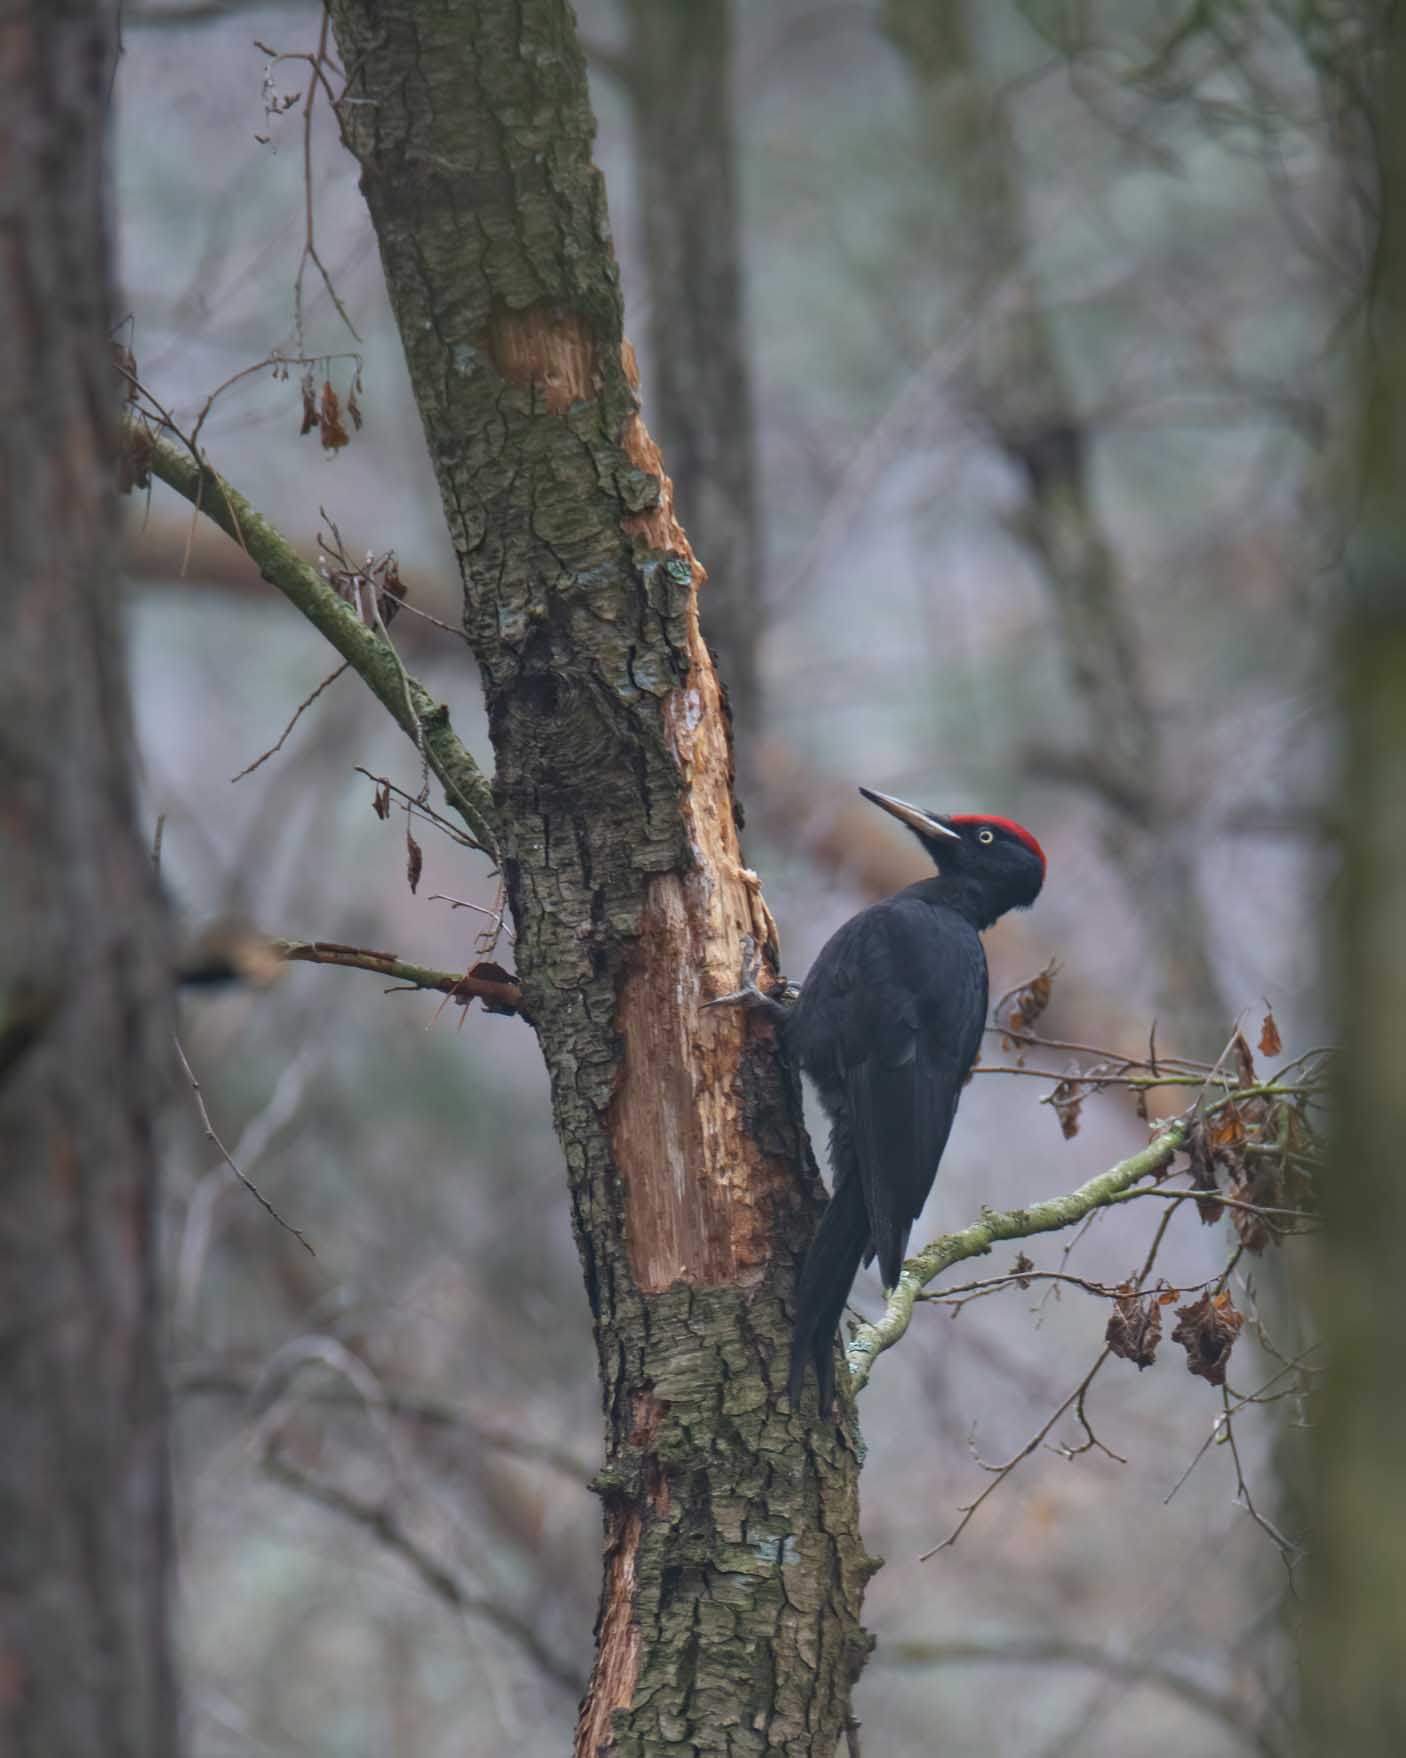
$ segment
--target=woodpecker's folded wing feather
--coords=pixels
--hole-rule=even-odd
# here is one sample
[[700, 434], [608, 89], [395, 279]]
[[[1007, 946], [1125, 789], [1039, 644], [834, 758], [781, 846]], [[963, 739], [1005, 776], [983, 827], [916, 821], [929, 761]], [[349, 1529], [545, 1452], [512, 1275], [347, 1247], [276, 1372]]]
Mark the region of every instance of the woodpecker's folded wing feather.
[[977, 935], [952, 934], [950, 916], [943, 922], [929, 906], [898, 899], [891, 908], [875, 914], [855, 951], [862, 961], [841, 1053], [854, 1148], [874, 1247], [885, 1286], [896, 1283], [912, 1226], [927, 1199], [954, 1117], [962, 1087], [977, 1049], [986, 1002], [985, 961]]

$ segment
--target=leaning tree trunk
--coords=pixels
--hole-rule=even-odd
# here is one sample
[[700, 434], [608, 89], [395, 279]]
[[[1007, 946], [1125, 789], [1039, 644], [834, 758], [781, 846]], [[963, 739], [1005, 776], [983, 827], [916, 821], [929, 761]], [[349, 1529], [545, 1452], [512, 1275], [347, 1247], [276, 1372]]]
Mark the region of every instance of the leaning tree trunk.
[[0, 1147], [5, 1175], [0, 1227], [0, 1505], [0, 1752], [47, 1758], [165, 1758], [178, 1750], [175, 1695], [166, 1623], [170, 1528], [156, 1267], [157, 1178], [153, 1099], [169, 1056], [169, 992], [153, 869], [134, 828], [126, 683], [115, 599], [115, 379], [111, 350], [103, 143], [116, 55], [116, 5], [34, 0], [7, 8], [0, 38], [0, 163], [4, 164], [5, 249], [0, 258], [0, 512], [8, 606], [0, 649], [0, 767], [4, 794], [0, 897]]
[[452, 9], [419, 0], [332, 0], [332, 17], [351, 86], [340, 113], [362, 180], [463, 578], [465, 627], [481, 668], [497, 765], [496, 786], [522, 987], [547, 1063], [599, 1353], [606, 1430], [604, 1574], [595, 1666], [577, 1730], [577, 1753], [830, 1753], [848, 1716], [850, 1687], [868, 1646], [858, 1619], [869, 1562], [858, 1536], [856, 1434], [785, 1403], [786, 1297], [815, 1212], [815, 1189], [792, 1089], [779, 1073], [767, 1031], [736, 1010], [702, 1014], [701, 1002], [735, 984], [745, 935], [769, 943], [768, 917], [737, 845], [727, 729], [697, 614], [702, 572], [673, 513], [670, 485], [639, 416], [580, 51], [566, 0], [490, 0]]
[[1397, 10], [1376, 75], [1373, 139], [1381, 157], [1380, 240], [1374, 287], [1360, 522], [1349, 549], [1349, 587], [1341, 599], [1338, 659], [1344, 734], [1337, 808], [1344, 842], [1336, 979], [1342, 1052], [1338, 1060], [1336, 1164], [1324, 1191], [1326, 1235], [1317, 1290], [1329, 1371], [1315, 1426], [1315, 1536], [1308, 1692], [1313, 1749], [1379, 1758], [1406, 1752], [1406, 1514], [1401, 1493], [1406, 1447], [1401, 1351], [1406, 1329], [1406, 1181], [1402, 1168], [1406, 1099], [1401, 1067], [1402, 1010], [1406, 984], [1406, 503], [1406, 119], [1402, 111], [1406, 27]]

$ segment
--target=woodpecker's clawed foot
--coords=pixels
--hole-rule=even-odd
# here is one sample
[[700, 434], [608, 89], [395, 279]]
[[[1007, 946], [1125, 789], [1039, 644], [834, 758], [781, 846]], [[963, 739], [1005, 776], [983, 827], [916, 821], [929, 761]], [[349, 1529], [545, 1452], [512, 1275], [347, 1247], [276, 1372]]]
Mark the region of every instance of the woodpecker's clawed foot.
[[799, 992], [784, 982], [776, 994], [768, 994], [758, 987], [757, 981], [762, 965], [761, 956], [753, 936], [745, 935], [743, 939], [743, 961], [740, 988], [703, 1004], [704, 1010], [732, 1004], [760, 1011], [777, 1026], [784, 1023]]

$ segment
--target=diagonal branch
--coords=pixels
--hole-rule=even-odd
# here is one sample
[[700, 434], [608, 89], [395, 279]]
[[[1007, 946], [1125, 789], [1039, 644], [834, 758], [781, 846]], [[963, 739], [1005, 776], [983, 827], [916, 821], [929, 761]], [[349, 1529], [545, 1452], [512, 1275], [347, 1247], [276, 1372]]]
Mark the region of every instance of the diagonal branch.
[[1109, 1205], [1143, 1179], [1165, 1169], [1183, 1145], [1187, 1132], [1187, 1123], [1179, 1118], [1162, 1131], [1147, 1147], [1085, 1183], [1075, 1191], [1015, 1211], [984, 1211], [982, 1219], [961, 1231], [940, 1237], [906, 1262], [897, 1287], [888, 1293], [884, 1313], [877, 1321], [861, 1326], [845, 1352], [853, 1392], [857, 1394], [867, 1383], [876, 1357], [895, 1344], [908, 1328], [917, 1296], [926, 1285], [956, 1262], [986, 1254], [997, 1241], [1025, 1238], [1078, 1224], [1096, 1210]]
[[1113, 1651], [1094, 1644], [1062, 1639], [1018, 1638], [999, 1640], [961, 1639], [905, 1642], [890, 1646], [878, 1656], [881, 1663], [914, 1666], [952, 1664], [1012, 1664], [1025, 1668], [1041, 1664], [1069, 1665], [1089, 1669], [1131, 1685], [1146, 1685], [1170, 1693], [1221, 1724], [1264, 1758], [1283, 1758], [1280, 1750], [1246, 1708], [1232, 1695], [1211, 1689], [1182, 1671], [1159, 1662]]
[[484, 1620], [516, 1644], [545, 1677], [573, 1696], [580, 1693], [584, 1682], [577, 1669], [547, 1646], [534, 1624], [508, 1607], [496, 1594], [472, 1590], [439, 1556], [434, 1555], [410, 1533], [389, 1504], [360, 1498], [330, 1482], [310, 1474], [280, 1454], [270, 1452], [263, 1464], [272, 1479], [370, 1532], [388, 1551], [400, 1557], [416, 1574], [429, 1591], [455, 1611]]
[[360, 676], [425, 757], [478, 845], [492, 857], [497, 858], [496, 817], [488, 781], [451, 728], [448, 710], [402, 668], [392, 648], [378, 636], [269, 522], [210, 468], [173, 441], [152, 432], [129, 418], [127, 436], [135, 466], [144, 466], [225, 531], [256, 562], [264, 579], [279, 590], [310, 621]]
[[[363, 969], [409, 986], [443, 993], [462, 1003], [477, 997], [497, 1012], [521, 1012], [521, 989], [504, 973], [494, 976], [477, 975], [478, 966], [466, 974], [440, 971], [402, 961], [396, 955], [332, 942], [277, 939], [270, 943], [273, 953], [285, 960]], [[496, 972], [500, 967], [488, 966]]]

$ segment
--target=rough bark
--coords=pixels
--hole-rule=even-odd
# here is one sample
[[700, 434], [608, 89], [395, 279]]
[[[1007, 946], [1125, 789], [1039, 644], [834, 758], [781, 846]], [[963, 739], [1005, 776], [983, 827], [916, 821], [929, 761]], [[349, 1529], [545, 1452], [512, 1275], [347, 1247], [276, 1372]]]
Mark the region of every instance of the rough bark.
[[1339, 896], [1336, 982], [1343, 1051], [1338, 1063], [1336, 1164], [1323, 1192], [1327, 1232], [1316, 1293], [1330, 1368], [1315, 1423], [1315, 1508], [1308, 1684], [1312, 1749], [1381, 1758], [1406, 1750], [1406, 1517], [1400, 1492], [1406, 1447], [1406, 1400], [1401, 1397], [1401, 1344], [1406, 1328], [1406, 1180], [1402, 1177], [1401, 1144], [1406, 1137], [1406, 1090], [1401, 1071], [1401, 1009], [1406, 987], [1406, 588], [1406, 208], [1406, 119], [1400, 102], [1406, 70], [1406, 24], [1397, 11], [1377, 74], [1374, 136], [1381, 156], [1383, 233], [1378, 256], [1367, 372], [1368, 413], [1360, 522], [1349, 549], [1349, 588], [1342, 598], [1338, 656], [1344, 736], [1337, 808], [1344, 835], [1344, 872]]
[[858, 1616], [869, 1563], [858, 1536], [856, 1435], [785, 1405], [786, 1298], [813, 1215], [815, 1187], [792, 1088], [779, 1073], [767, 1029], [734, 1010], [701, 1014], [700, 1003], [735, 984], [745, 934], [769, 944], [770, 922], [737, 847], [726, 718], [698, 619], [699, 567], [673, 513], [671, 487], [638, 413], [582, 64], [565, 0], [492, 0], [456, 9], [410, 0], [332, 0], [333, 23], [351, 84], [340, 115], [362, 179], [463, 578], [465, 628], [480, 663], [497, 766], [495, 784], [523, 995], [546, 1058], [599, 1352], [606, 1430], [605, 1565], [596, 1666], [578, 1726], [577, 1753], [829, 1753], [847, 1717], [850, 1685], [867, 1647]]
[[115, 597], [117, 385], [112, 365], [103, 143], [116, 55], [116, 5], [9, 4], [0, 33], [0, 186], [5, 225], [0, 260], [0, 511], [8, 600], [0, 662], [3, 859], [0, 863], [0, 1127], [6, 1190], [0, 1217], [0, 1527], [0, 1751], [54, 1758], [165, 1758], [178, 1750], [175, 1692], [166, 1628], [170, 1525], [156, 1261], [157, 1179], [154, 1109], [170, 1047], [169, 990], [153, 867], [135, 831], [125, 670]]
[[[1022, 476], [1028, 495], [1014, 527], [1040, 569], [1048, 590], [1052, 624], [1071, 693], [1080, 706], [1085, 738], [1075, 751], [1032, 753], [1031, 760], [1049, 774], [1093, 794], [1103, 812], [1105, 852], [1136, 905], [1157, 970], [1161, 1020], [1196, 1053], [1215, 1054], [1228, 1030], [1228, 1010], [1210, 958], [1209, 927], [1200, 897], [1184, 812], [1172, 786], [1128, 588], [1099, 512], [1093, 485], [1091, 435], [1079, 414], [1053, 332], [1036, 294], [1025, 308], [994, 327], [979, 367], [981, 401], [997, 443]], [[935, 8], [925, 0], [884, 0], [882, 23], [909, 70], [934, 165], [963, 165], [963, 252], [975, 302], [1003, 278], [1018, 272], [1025, 257], [1025, 227], [1013, 141], [997, 95], [982, 74], [971, 15], [964, 3]]]
[[649, 360], [643, 398], [670, 470], [681, 515], [708, 562], [709, 583], [702, 614], [704, 636], [714, 651], [745, 753], [763, 729], [757, 659], [761, 554], [759, 473], [748, 361], [731, 80], [730, 0], [629, 0], [627, 82], [635, 140], [640, 218], [649, 287]]

